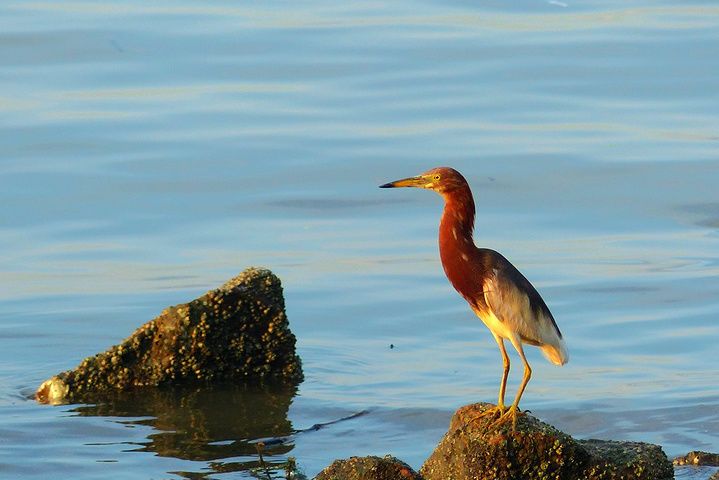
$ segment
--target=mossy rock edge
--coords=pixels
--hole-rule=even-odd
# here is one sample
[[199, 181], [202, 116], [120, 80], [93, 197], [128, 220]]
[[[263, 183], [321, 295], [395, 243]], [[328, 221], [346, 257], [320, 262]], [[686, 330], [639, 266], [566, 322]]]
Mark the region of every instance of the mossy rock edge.
[[141, 326], [121, 343], [82, 361], [75, 369], [63, 372], [45, 381], [36, 392], [36, 399], [41, 402], [55, 404], [62, 403], [91, 402], [103, 393], [134, 388], [167, 385], [273, 380], [298, 383], [303, 379], [301, 361], [295, 350], [296, 339], [289, 328], [280, 279], [268, 270], [260, 268], [249, 268], [221, 286], [190, 302], [166, 308], [159, 316]]

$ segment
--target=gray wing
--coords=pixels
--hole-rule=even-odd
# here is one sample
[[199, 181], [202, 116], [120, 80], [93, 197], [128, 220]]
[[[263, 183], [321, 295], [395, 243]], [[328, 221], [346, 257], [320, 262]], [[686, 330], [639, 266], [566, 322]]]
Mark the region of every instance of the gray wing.
[[556, 343], [562, 336], [551, 313], [540, 295], [527, 279], [515, 268], [508, 261], [504, 260], [507, 266], [492, 269], [486, 277], [483, 287], [484, 300], [496, 318], [519, 336], [523, 342], [537, 346]]

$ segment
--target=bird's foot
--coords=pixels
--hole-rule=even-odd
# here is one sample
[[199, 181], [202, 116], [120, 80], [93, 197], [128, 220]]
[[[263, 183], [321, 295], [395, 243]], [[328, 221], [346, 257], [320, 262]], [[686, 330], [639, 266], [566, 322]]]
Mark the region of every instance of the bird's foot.
[[470, 423], [474, 423], [483, 420], [487, 419], [492, 420], [499, 419], [503, 415], [506, 410], [505, 406], [501, 404], [493, 407], [487, 408], [481, 412], [477, 414], [470, 421]]
[[501, 404], [497, 405], [486, 409], [475, 417], [477, 419], [489, 417], [494, 419], [494, 417], [499, 418], [504, 414], [507, 408]]
[[520, 415], [524, 415], [526, 413], [521, 412], [516, 405], [512, 405], [503, 413], [499, 417], [491, 426], [493, 428], [497, 428], [505, 424], [510, 421], [512, 422], [512, 431], [516, 430], [517, 419]]

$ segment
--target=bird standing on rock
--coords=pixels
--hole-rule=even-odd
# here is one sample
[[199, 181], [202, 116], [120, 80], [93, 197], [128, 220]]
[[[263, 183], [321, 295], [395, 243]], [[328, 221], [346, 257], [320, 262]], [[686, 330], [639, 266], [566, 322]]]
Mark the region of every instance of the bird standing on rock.
[[[514, 429], [519, 413], [519, 403], [532, 372], [523, 350], [523, 344], [537, 346], [551, 363], [563, 366], [568, 360], [568, 353], [561, 333], [547, 305], [532, 284], [503, 256], [494, 250], [476, 247], [473, 240], [475, 205], [470, 187], [464, 177], [456, 170], [446, 167], [432, 169], [420, 175], [384, 184], [379, 188], [416, 187], [435, 191], [443, 197], [445, 204], [439, 227], [439, 246], [441, 262], [448, 280], [493, 334], [502, 355], [504, 367], [497, 406], [484, 413], [497, 418], [494, 424], [499, 425], [511, 420]], [[505, 339], [510, 341], [524, 363], [524, 374], [513, 404], [507, 408], [504, 404], [505, 392], [510, 363], [504, 344]]]

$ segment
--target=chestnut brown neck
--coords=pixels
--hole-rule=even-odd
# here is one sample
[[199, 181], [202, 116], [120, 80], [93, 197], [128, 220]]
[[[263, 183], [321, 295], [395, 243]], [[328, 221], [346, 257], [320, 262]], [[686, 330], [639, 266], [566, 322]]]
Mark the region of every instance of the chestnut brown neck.
[[462, 188], [458, 188], [451, 191], [442, 193], [445, 203], [439, 230], [440, 248], [461, 249], [461, 245], [473, 244], [473, 234], [475, 215], [475, 206], [471, 190], [468, 185]]
[[482, 292], [483, 288], [483, 279], [486, 274], [485, 262], [482, 257], [482, 251], [475, 246], [473, 238], [473, 232], [475, 216], [475, 206], [470, 187], [466, 186], [443, 193], [445, 204], [439, 230], [439, 247], [441, 260], [446, 276], [455, 289], [475, 308], [482, 310], [484, 305]]
[[474, 244], [473, 235], [475, 212], [475, 206], [469, 186], [443, 193], [445, 204], [439, 228], [439, 247], [441, 260], [447, 277], [458, 292], [468, 299], [476, 294], [474, 285], [465, 284], [476, 277], [476, 272], [472, 271], [472, 260], [476, 258], [477, 248]]

